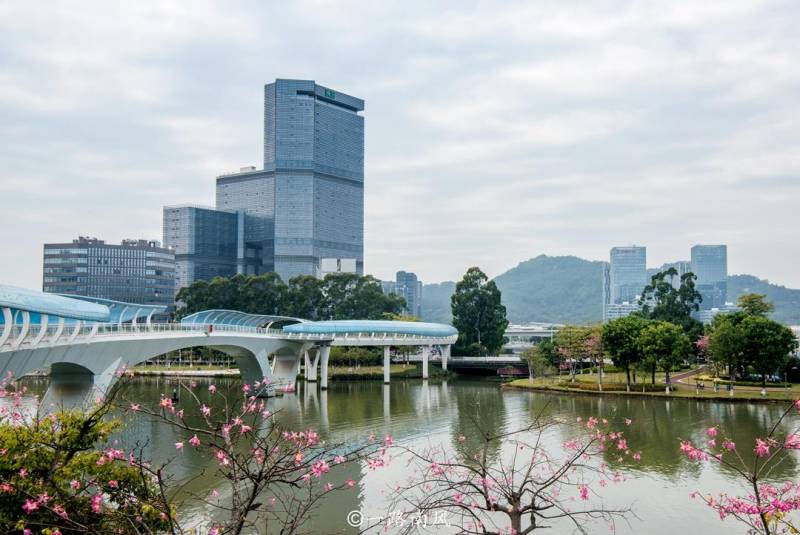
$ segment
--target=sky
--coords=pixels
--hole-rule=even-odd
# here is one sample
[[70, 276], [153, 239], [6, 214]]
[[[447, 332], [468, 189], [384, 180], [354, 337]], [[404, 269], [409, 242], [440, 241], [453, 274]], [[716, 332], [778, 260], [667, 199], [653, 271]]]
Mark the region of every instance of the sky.
[[214, 177], [263, 162], [263, 85], [277, 78], [305, 78], [366, 100], [365, 271], [389, 279], [400, 269], [415, 271], [424, 282], [455, 280], [475, 264], [492, 277], [539, 253], [607, 260], [612, 245], [647, 245], [648, 266], [688, 258], [692, 244], [727, 243], [730, 273], [749, 273], [789, 287], [800, 287], [800, 63], [800, 3], [795, 0], [544, 1], [291, 1], [87, 1], [0, 2], [0, 283], [41, 288], [42, 244], [88, 235], [114, 242], [127, 238], [161, 239], [162, 206], [181, 203], [214, 204]]

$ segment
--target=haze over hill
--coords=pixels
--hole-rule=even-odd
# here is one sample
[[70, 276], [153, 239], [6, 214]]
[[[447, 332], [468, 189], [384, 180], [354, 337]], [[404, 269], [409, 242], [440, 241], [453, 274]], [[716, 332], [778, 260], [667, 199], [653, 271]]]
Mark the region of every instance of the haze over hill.
[[[585, 260], [574, 256], [540, 256], [524, 261], [494, 279], [502, 293], [503, 302], [507, 309], [509, 321], [519, 323], [538, 321], [564, 323], [593, 323], [602, 321], [602, 262]], [[800, 290], [773, 284], [752, 275], [730, 275], [728, 289], [729, 300], [735, 302], [739, 295], [754, 292], [765, 294], [768, 300], [775, 304], [774, 319], [787, 324], [800, 324]], [[455, 282], [449, 281], [441, 283], [424, 285], [423, 291], [422, 320], [448, 322], [451, 318], [450, 309], [450, 298], [455, 288]]]

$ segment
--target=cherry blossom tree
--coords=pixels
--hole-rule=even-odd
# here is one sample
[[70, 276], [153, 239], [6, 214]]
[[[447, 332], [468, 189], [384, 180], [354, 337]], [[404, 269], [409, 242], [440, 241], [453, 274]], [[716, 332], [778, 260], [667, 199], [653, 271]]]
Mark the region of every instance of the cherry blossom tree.
[[733, 518], [748, 526], [748, 533], [770, 535], [778, 533], [798, 533], [798, 524], [792, 514], [800, 508], [800, 485], [791, 481], [777, 481], [776, 468], [785, 462], [790, 451], [800, 449], [800, 434], [797, 428], [787, 433], [781, 432], [782, 424], [792, 412], [800, 409], [800, 399], [789, 406], [775, 422], [764, 437], [755, 438], [754, 443], [745, 446], [737, 443], [716, 426], [707, 429], [704, 443], [698, 443], [688, 440], [680, 440], [680, 450], [690, 461], [698, 463], [716, 463], [729, 469], [737, 476], [742, 489], [742, 494], [692, 492], [691, 497], [702, 501], [719, 515], [719, 519]]

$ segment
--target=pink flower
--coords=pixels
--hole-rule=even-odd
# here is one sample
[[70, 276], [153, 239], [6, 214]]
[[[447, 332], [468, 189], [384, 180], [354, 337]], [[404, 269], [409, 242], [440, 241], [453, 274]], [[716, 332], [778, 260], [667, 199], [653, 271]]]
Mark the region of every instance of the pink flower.
[[462, 443], [465, 442], [466, 438], [464, 435], [459, 435], [458, 438], [458, 442]]
[[250, 387], [248, 384], [244, 384], [242, 387], [242, 391], [245, 393], [247, 393], [250, 391]]
[[213, 498], [217, 498], [221, 495], [220, 494], [216, 489], [213, 489], [211, 493], [211, 495]]
[[722, 445], [723, 448], [729, 451], [735, 450], [736, 446], [734, 442], [728, 439], [725, 439]]
[[769, 455], [770, 451], [770, 447], [768, 443], [764, 439], [756, 438], [756, 447], [753, 449], [757, 456], [762, 457]]
[[206, 417], [210, 416], [211, 412], [211, 409], [207, 406], [204, 403], [201, 407], [201, 412], [204, 417]]
[[321, 478], [321, 476], [329, 471], [330, 467], [328, 463], [323, 460], [319, 460], [312, 465], [312, 472], [317, 479]]
[[388, 435], [387, 434], [384, 438], [384, 445], [387, 446], [391, 446], [394, 444], [394, 440], [392, 436]]
[[217, 391], [217, 387], [216, 386], [212, 384], [213, 385], [209, 385], [208, 390], [209, 392], [213, 394], [214, 393]]
[[19, 470], [19, 476], [22, 478], [26, 478], [27, 474], [28, 474], [28, 470], [24, 468], [23, 468]]
[[336, 464], [340, 464], [346, 461], [345, 457], [341, 455], [338, 455], [333, 458], [333, 463]]
[[26, 500], [22, 507], [26, 514], [31, 514], [31, 513], [39, 508], [39, 504], [36, 501], [29, 499], [27, 500]]
[[119, 484], [117, 480], [109, 480], [108, 483], [109, 487], [116, 489], [119, 488]]
[[716, 437], [718, 433], [718, 431], [716, 427], [709, 427], [706, 432], [707, 436], [711, 437], [712, 438]]
[[346, 485], [351, 488], [355, 486], [355, 481], [352, 479], [347, 479], [346, 481]]
[[641, 453], [639, 452], [637, 452], [632, 455], [634, 456], [632, 456], [635, 461], [640, 461], [641, 459]]
[[784, 447], [788, 449], [800, 449], [800, 435], [794, 434], [787, 436], [785, 442]]
[[632, 421], [631, 419], [627, 418], [625, 418], [624, 421], [625, 425], [631, 425]]
[[176, 450], [180, 450], [184, 447], [184, 443], [182, 442], [176, 442], [175, 445]]
[[588, 500], [589, 494], [589, 490], [587, 486], [585, 485], [579, 485], [579, 491], [580, 499], [583, 500]]
[[100, 494], [95, 494], [91, 499], [91, 506], [92, 510], [96, 513], [100, 513], [101, 511], [102, 497]]
[[253, 427], [242, 424], [240, 429], [240, 433], [243, 435], [252, 430], [252, 428]]
[[140, 411], [141, 407], [140, 404], [132, 403], [130, 406], [130, 410], [135, 412]]
[[620, 439], [617, 443], [617, 449], [622, 450], [626, 450], [628, 449], [627, 442], [625, 439]]
[[268, 410], [264, 410], [262, 413], [262, 417], [265, 418], [267, 418], [271, 416], [271, 412]]
[[456, 492], [454, 498], [456, 504], [460, 504], [462, 503], [464, 498], [464, 494], [460, 492]]
[[189, 440], [189, 443], [194, 447], [198, 447], [200, 444], [201, 443], [199, 438], [198, 438], [196, 434]]
[[325, 484], [324, 489], [327, 492], [333, 490], [333, 484], [329, 482]]

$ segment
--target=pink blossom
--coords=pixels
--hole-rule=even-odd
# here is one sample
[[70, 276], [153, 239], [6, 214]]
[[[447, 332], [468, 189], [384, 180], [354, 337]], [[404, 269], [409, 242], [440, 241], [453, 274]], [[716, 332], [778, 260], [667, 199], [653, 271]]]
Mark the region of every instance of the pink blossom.
[[212, 384], [213, 385], [209, 385], [208, 390], [209, 392], [213, 394], [214, 393], [217, 391], [217, 387], [216, 386]]
[[757, 456], [762, 457], [769, 455], [770, 451], [770, 447], [768, 443], [764, 439], [756, 438], [756, 447], [753, 449]]
[[784, 447], [788, 449], [800, 449], [800, 435], [794, 434], [787, 436], [785, 442]]
[[394, 444], [394, 440], [392, 436], [388, 435], [387, 434], [384, 438], [384, 442], [383, 440], [385, 446], [391, 446]]
[[341, 455], [338, 455], [334, 457], [333, 462], [335, 464], [340, 464], [346, 461], [345, 457]]
[[184, 443], [182, 442], [176, 442], [175, 445], [176, 450], [180, 450], [184, 447]]
[[324, 489], [326, 492], [330, 492], [334, 488], [333, 484], [329, 482], [325, 484]]
[[100, 494], [95, 494], [91, 499], [91, 506], [92, 510], [96, 513], [100, 513], [101, 511], [102, 497]]
[[26, 478], [28, 471], [26, 468], [23, 468], [19, 470], [19, 476], [22, 478]]
[[617, 449], [620, 450], [627, 450], [628, 448], [627, 441], [624, 439], [620, 439], [617, 443]]
[[624, 421], [625, 425], [631, 425], [632, 421], [631, 419], [627, 418], [625, 418]]
[[709, 427], [706, 432], [707, 436], [711, 437], [712, 438], [716, 437], [718, 433], [718, 431], [716, 427]]
[[141, 408], [140, 404], [132, 403], [130, 406], [130, 410], [136, 412], [141, 410]]
[[459, 435], [458, 438], [458, 442], [462, 443], [465, 442], [466, 438], [464, 435]]
[[22, 507], [26, 514], [31, 514], [31, 513], [39, 508], [39, 504], [36, 501], [29, 499], [27, 500], [26, 500]]
[[117, 480], [109, 480], [108, 483], [109, 487], [112, 488], [116, 489], [119, 488], [119, 484]]
[[455, 495], [454, 499], [456, 504], [460, 504], [462, 503], [464, 498], [464, 494], [460, 492], [456, 492]]
[[201, 407], [201, 412], [204, 417], [206, 417], [210, 416], [211, 412], [211, 409], [207, 406], [204, 403]]
[[248, 384], [244, 384], [242, 387], [242, 391], [245, 393], [247, 393], [250, 391], [250, 387]]
[[244, 424], [242, 424], [240, 430], [240, 434], [243, 435], [252, 430], [252, 427]]
[[637, 453], [634, 453], [632, 457], [633, 457], [634, 460], [639, 461], [641, 460], [641, 453], [639, 452], [635, 452]]
[[589, 490], [587, 486], [585, 485], [579, 485], [579, 491], [580, 499], [583, 500], [588, 500], [589, 494]]
[[189, 441], [190, 444], [194, 447], [198, 447], [200, 444], [200, 440], [197, 436], [196, 433]]
[[312, 472], [317, 479], [321, 478], [321, 476], [329, 471], [330, 467], [328, 463], [323, 460], [319, 460], [312, 465]]
[[355, 481], [352, 479], [347, 479], [345, 483], [346, 483], [347, 486], [351, 488], [355, 486]]
[[271, 412], [268, 410], [264, 410], [262, 413], [262, 417], [265, 418], [267, 418], [271, 416]]
[[221, 495], [220, 494], [217, 489], [213, 489], [211, 493], [211, 497], [216, 498], [217, 498]]
[[729, 451], [735, 450], [736, 446], [734, 442], [728, 439], [725, 439], [722, 445], [723, 448]]

